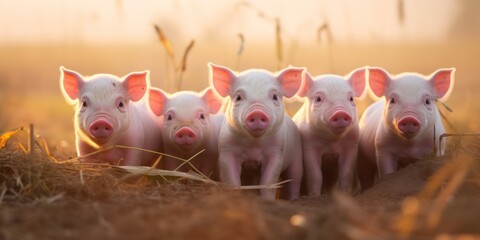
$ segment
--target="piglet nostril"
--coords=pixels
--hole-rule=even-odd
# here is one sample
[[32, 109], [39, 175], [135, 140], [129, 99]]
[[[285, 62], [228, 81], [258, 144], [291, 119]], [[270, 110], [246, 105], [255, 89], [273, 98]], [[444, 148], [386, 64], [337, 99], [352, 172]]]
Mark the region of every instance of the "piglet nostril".
[[345, 128], [350, 125], [352, 121], [352, 117], [347, 112], [343, 111], [337, 111], [332, 114], [328, 121], [328, 125], [332, 128], [336, 129], [340, 129]]
[[110, 123], [105, 120], [101, 119], [92, 123], [89, 128], [89, 131], [92, 136], [96, 138], [106, 138], [110, 137], [113, 133], [113, 128]]
[[399, 130], [404, 133], [409, 134], [414, 134], [420, 130], [421, 125], [420, 121], [416, 118], [412, 116], [406, 116], [399, 121], [397, 125]]
[[175, 134], [174, 139], [177, 144], [184, 145], [188, 145], [193, 144], [196, 142], [197, 138], [196, 134], [192, 128], [188, 127], [181, 127]]
[[257, 131], [266, 129], [269, 125], [270, 120], [264, 111], [258, 110], [254, 110], [247, 115], [246, 121], [246, 125], [249, 130]]

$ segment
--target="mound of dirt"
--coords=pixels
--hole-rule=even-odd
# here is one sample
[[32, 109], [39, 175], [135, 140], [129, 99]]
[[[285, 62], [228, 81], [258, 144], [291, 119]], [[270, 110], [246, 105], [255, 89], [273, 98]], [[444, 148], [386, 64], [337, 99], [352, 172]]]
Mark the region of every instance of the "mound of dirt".
[[480, 195], [480, 165], [476, 154], [459, 155], [425, 160], [409, 165], [395, 173], [387, 176], [371, 189], [355, 196], [338, 193], [314, 198], [304, 197], [294, 201], [266, 201], [251, 193], [183, 179], [163, 179], [144, 176], [125, 178], [127, 173], [111, 167], [100, 165], [87, 166], [73, 162], [55, 162], [43, 152], [38, 152], [33, 160], [25, 152], [13, 145], [0, 150], [0, 239], [309, 239], [392, 239], [405, 237], [409, 239], [454, 239], [460, 236], [480, 236], [480, 209], [478, 202]]

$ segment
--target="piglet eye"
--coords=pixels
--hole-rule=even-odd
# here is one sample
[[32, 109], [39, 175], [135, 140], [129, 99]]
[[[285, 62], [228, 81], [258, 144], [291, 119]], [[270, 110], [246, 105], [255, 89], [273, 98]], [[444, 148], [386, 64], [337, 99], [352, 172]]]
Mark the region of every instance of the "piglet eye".
[[430, 105], [431, 103], [432, 102], [428, 99], [426, 99], [425, 102], [426, 105]]
[[351, 95], [349, 99], [352, 103], [354, 100], [352, 96]]
[[172, 115], [170, 113], [167, 117], [167, 120], [170, 121], [172, 120]]
[[237, 102], [242, 100], [242, 97], [239, 95], [238, 94], [235, 98], [235, 102], [236, 100]]
[[118, 107], [123, 108], [124, 106], [124, 104], [121, 100], [118, 104]]
[[87, 106], [87, 102], [85, 101], [82, 102], [82, 107], [86, 108]]
[[392, 99], [391, 97], [389, 102], [392, 104], [395, 104], [396, 102], [395, 98], [392, 97]]
[[318, 97], [315, 98], [315, 102], [321, 102], [322, 100], [322, 98], [318, 96]]
[[272, 97], [274, 101], [278, 101], [278, 97], [277, 94], [273, 94], [273, 97]]
[[200, 119], [203, 120], [205, 119], [205, 115], [204, 114], [200, 114]]

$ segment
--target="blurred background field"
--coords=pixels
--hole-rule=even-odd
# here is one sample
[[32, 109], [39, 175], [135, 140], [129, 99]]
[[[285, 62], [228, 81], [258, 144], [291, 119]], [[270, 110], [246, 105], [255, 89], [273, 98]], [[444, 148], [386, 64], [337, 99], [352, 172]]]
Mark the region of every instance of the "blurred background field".
[[[109, 73], [121, 76], [133, 71], [150, 69], [152, 85], [170, 91], [175, 77], [174, 65], [154, 31], [154, 25], [159, 26], [172, 44], [176, 59], [180, 61], [185, 48], [192, 39], [195, 43], [188, 56], [186, 70], [183, 75], [182, 89], [199, 91], [208, 86], [207, 62], [213, 62], [240, 71], [250, 68], [263, 68], [273, 71], [289, 65], [304, 66], [314, 75], [329, 73], [345, 75], [355, 68], [368, 65], [383, 67], [391, 73], [410, 71], [429, 74], [441, 67], [457, 67], [454, 91], [447, 103], [455, 112], [445, 114], [458, 131], [480, 132], [476, 117], [480, 111], [479, 100], [478, 66], [480, 62], [480, 15], [476, 14], [480, 6], [476, 0], [411, 1], [407, 0], [385, 1], [376, 0], [364, 1], [260, 1], [177, 1], [106, 1], [102, 3], [50, 0], [45, 2], [27, 1], [20, 2], [0, 1], [0, 132], [33, 122], [37, 128], [37, 133], [45, 137], [51, 145], [73, 146], [73, 108], [64, 101], [59, 88], [59, 67], [64, 66], [86, 75]], [[289, 104], [288, 112], [293, 113], [300, 104]], [[360, 111], [372, 101], [366, 99], [360, 103]]]

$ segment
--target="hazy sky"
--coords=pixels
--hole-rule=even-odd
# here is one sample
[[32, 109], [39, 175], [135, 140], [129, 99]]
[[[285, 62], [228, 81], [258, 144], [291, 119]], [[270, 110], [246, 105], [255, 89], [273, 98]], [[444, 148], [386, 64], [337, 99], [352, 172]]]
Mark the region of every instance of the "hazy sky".
[[[364, 42], [369, 41], [379, 42], [384, 41], [440, 41], [444, 38], [458, 11], [458, 7], [454, 0], [403, 0], [403, 17], [399, 15], [399, 0], [301, 0], [297, 1], [285, 0], [235, 1], [205, 0], [106, 0], [97, 1], [87, 0], [82, 1], [74, 0], [0, 0], [0, 43], [32, 43], [36, 42], [59, 43], [130, 43], [134, 42], [145, 43], [157, 41], [153, 28], [153, 23], [161, 26], [169, 36], [190, 39], [198, 39], [203, 37], [220, 38], [227, 36], [235, 36], [240, 32], [248, 39], [271, 41], [274, 31], [273, 18], [277, 16], [281, 20], [283, 35], [288, 38], [296, 38], [305, 41], [315, 41], [318, 27], [324, 23], [328, 23], [336, 41]], [[259, 16], [260, 11], [265, 17]]]

